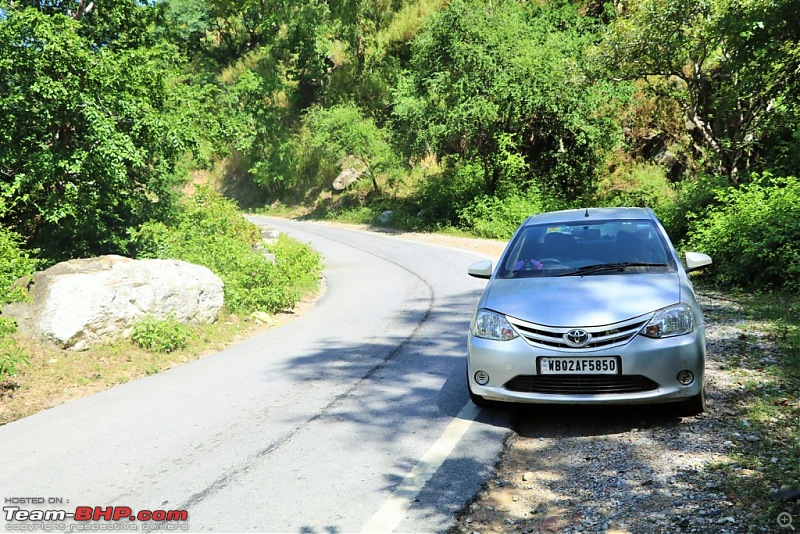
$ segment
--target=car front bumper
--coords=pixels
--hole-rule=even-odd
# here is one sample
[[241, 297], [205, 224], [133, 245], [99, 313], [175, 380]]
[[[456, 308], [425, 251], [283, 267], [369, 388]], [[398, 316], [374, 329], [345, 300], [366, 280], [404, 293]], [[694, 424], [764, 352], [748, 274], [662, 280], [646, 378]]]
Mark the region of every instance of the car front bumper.
[[[507, 341], [495, 341], [476, 337], [469, 333], [468, 340], [467, 371], [470, 391], [488, 400], [523, 403], [571, 404], [639, 404], [676, 402], [700, 395], [704, 382], [705, 350], [705, 327], [701, 324], [693, 333], [655, 340], [638, 334], [627, 344], [610, 349], [583, 351], [563, 351], [534, 347], [520, 337]], [[619, 375], [550, 375], [546, 377], [540, 374], [537, 362], [540, 357], [554, 358], [565, 357], [600, 357], [617, 356], [621, 365]], [[573, 385], [558, 393], [537, 391], [537, 387], [530, 387], [531, 391], [521, 391], [518, 386], [521, 382], [535, 384], [542, 380], [552, 383], [567, 382]], [[678, 373], [686, 370], [693, 372], [694, 380], [685, 386], [678, 379]], [[635, 383], [638, 391], [621, 391], [627, 388], [615, 387], [616, 382]], [[488, 382], [482, 386], [476, 382], [475, 375], [480, 371], [488, 374]], [[594, 386], [581, 386], [583, 379]]]

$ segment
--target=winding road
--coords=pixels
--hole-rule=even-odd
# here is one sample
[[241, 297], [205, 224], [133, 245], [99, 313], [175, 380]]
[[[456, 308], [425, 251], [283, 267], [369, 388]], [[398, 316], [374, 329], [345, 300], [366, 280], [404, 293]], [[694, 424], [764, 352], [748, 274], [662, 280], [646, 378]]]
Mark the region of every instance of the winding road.
[[252, 216], [253, 221], [272, 226], [313, 247], [324, 256], [327, 291], [310, 311], [280, 328], [272, 329], [200, 360], [75, 401], [0, 427], [0, 495], [4, 508], [68, 510], [78, 507], [128, 507], [134, 510], [187, 510], [189, 531], [262, 532], [441, 532], [454, 525], [454, 513], [470, 501], [493, 471], [511, 427], [507, 414], [476, 410], [465, 393], [465, 333], [484, 282], [466, 276], [467, 265], [482, 258], [468, 252], [376, 234], [311, 223]]

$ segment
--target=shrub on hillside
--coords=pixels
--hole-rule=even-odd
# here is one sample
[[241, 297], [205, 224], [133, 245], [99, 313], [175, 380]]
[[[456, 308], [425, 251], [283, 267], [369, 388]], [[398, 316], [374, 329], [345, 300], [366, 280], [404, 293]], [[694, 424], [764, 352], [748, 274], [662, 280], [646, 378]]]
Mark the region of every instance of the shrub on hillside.
[[[38, 264], [37, 260], [31, 258], [30, 253], [22, 249], [20, 236], [4, 227], [0, 227], [0, 311], [7, 304], [21, 300], [25, 295], [24, 288], [13, 284], [18, 278], [34, 273]], [[16, 330], [16, 325], [14, 321], [0, 316], [0, 377], [14, 375], [19, 365], [28, 362], [28, 357], [24, 350], [18, 345], [13, 335]]]
[[596, 204], [607, 206], [625, 206], [648, 207], [657, 210], [660, 205], [673, 202], [676, 195], [675, 189], [666, 177], [665, 169], [660, 165], [645, 163], [634, 162], [617, 165], [616, 171], [604, 179], [600, 186], [596, 195]]
[[524, 194], [520, 193], [514, 193], [504, 198], [483, 195], [476, 198], [459, 213], [462, 225], [478, 236], [489, 238], [509, 239], [522, 221], [529, 216], [546, 211], [550, 208], [546, 200], [531, 189]]
[[255, 182], [270, 191], [291, 195], [303, 190], [318, 188], [328, 189], [335, 178], [346, 167], [345, 162], [354, 157], [366, 166], [362, 178], [371, 182], [375, 190], [379, 189], [378, 178], [390, 182], [396, 179], [398, 162], [389, 143], [389, 134], [363, 113], [357, 105], [348, 103], [325, 108], [316, 106], [309, 109], [303, 118], [303, 125], [297, 133], [284, 143], [272, 148], [268, 159], [255, 164], [251, 170]]
[[273, 313], [280, 310], [292, 308], [300, 298], [302, 290], [315, 282], [320, 272], [319, 256], [306, 246], [282, 236], [272, 248], [277, 260], [274, 265], [253, 247], [261, 240], [258, 229], [243, 218], [234, 204], [205, 187], [185, 201], [180, 215], [171, 227], [159, 222], [151, 222], [142, 226], [137, 237], [140, 257], [176, 258], [208, 267], [224, 281], [224, 304], [233, 313], [247, 313], [257, 310]]
[[425, 222], [430, 224], [451, 225], [456, 226], [459, 222], [459, 212], [468, 206], [473, 199], [482, 194], [482, 170], [479, 164], [472, 162], [459, 162], [456, 157], [447, 158], [449, 168], [444, 172], [438, 173], [425, 177], [419, 184], [416, 194], [416, 199], [423, 213]]
[[186, 347], [189, 340], [193, 335], [192, 329], [174, 318], [159, 320], [152, 316], [148, 316], [134, 324], [131, 339], [134, 343], [151, 352], [164, 353], [169, 353]]
[[599, 206], [631, 206], [652, 208], [664, 225], [672, 240], [677, 243], [681, 242], [686, 238], [689, 227], [693, 220], [699, 217], [716, 202], [716, 190], [729, 186], [727, 178], [713, 175], [704, 175], [677, 183], [670, 182], [664, 166], [650, 163], [636, 162], [622, 162], [616, 166], [615, 172], [606, 177], [600, 185], [594, 203]]
[[689, 246], [712, 255], [714, 262], [713, 273], [717, 282], [728, 285], [756, 288], [784, 288], [792, 290], [800, 289], [800, 181], [796, 177], [778, 178], [765, 174], [738, 189], [731, 188], [717, 191], [719, 206], [711, 208], [702, 218], [696, 219], [689, 232]]
[[730, 183], [725, 177], [704, 174], [695, 179], [687, 179], [676, 185], [677, 195], [668, 198], [664, 197], [654, 207], [655, 212], [663, 223], [672, 240], [677, 243], [685, 240], [691, 226], [708, 211], [719, 204], [718, 192], [729, 187]]

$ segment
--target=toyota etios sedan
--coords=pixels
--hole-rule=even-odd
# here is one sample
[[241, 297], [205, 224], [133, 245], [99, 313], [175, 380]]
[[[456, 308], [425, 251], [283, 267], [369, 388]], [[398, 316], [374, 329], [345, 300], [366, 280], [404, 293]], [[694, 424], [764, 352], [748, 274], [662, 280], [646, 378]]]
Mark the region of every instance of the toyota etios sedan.
[[515, 232], [494, 271], [490, 260], [470, 265], [469, 275], [489, 279], [468, 334], [467, 374], [470, 397], [477, 406], [500, 401], [522, 403], [599, 404], [675, 403], [682, 415], [700, 414], [704, 409], [705, 323], [687, 273], [711, 264], [711, 258], [704, 254], [687, 252], [685, 268], [659, 220], [651, 210], [640, 208], [593, 208], [539, 214], [528, 218]]

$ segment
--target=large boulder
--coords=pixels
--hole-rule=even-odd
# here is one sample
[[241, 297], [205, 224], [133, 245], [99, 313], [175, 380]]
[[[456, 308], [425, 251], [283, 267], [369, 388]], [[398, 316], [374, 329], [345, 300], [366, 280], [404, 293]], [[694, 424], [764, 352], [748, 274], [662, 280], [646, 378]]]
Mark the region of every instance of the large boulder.
[[148, 315], [160, 319], [173, 318], [181, 322], [196, 324], [214, 322], [223, 303], [223, 282], [207, 268], [178, 260], [138, 260], [112, 255], [74, 260], [61, 263], [33, 275], [28, 287], [30, 298], [27, 302], [8, 305], [2, 313], [17, 320], [20, 331], [38, 340], [50, 342], [72, 350], [84, 350], [95, 344], [130, 336], [136, 322]]

